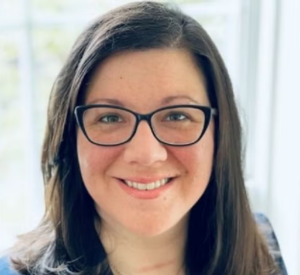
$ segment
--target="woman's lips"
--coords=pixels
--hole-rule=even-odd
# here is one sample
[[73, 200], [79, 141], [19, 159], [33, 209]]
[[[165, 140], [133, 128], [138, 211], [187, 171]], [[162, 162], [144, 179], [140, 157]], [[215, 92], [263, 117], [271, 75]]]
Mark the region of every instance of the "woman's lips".
[[142, 182], [126, 180], [124, 180], [122, 181], [130, 187], [140, 190], [151, 190], [159, 188], [163, 186], [170, 181], [170, 178], [162, 178], [162, 179], [150, 182]]
[[[120, 179], [118, 179], [121, 188], [129, 195], [136, 198], [141, 199], [154, 199], [158, 197], [163, 193], [170, 189], [173, 184], [174, 184], [174, 179], [176, 178], [163, 178], [163, 179], [155, 181], [148, 181], [143, 183], [141, 182], [131, 181]], [[134, 186], [130, 186], [131, 183]], [[156, 185], [158, 187], [155, 187], [155, 183]], [[154, 188], [153, 186], [154, 183]], [[146, 188], [148, 187], [149, 189]]]
[[130, 181], [140, 183], [145, 183], [145, 184], [149, 183], [166, 179], [171, 179], [175, 177], [176, 176], [162, 176], [158, 177], [130, 177], [118, 178], [121, 180], [126, 181]]

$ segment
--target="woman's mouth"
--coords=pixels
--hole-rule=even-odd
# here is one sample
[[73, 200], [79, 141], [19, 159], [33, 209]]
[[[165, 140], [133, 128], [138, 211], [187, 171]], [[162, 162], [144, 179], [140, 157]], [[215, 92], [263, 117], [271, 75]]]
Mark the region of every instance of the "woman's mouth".
[[168, 190], [171, 190], [174, 182], [175, 182], [176, 177], [165, 177], [167, 178], [162, 178], [158, 180], [156, 179], [150, 180], [142, 179], [136, 178], [138, 179], [120, 179], [119, 177], [118, 181], [122, 190], [132, 197], [139, 199], [145, 199], [145, 200], [158, 198]]
[[165, 178], [160, 180], [159, 180], [148, 183], [143, 183], [132, 181], [127, 180], [123, 180], [124, 183], [128, 186], [135, 189], [143, 191], [148, 190], [152, 190], [157, 189], [163, 186], [169, 182], [172, 178]]

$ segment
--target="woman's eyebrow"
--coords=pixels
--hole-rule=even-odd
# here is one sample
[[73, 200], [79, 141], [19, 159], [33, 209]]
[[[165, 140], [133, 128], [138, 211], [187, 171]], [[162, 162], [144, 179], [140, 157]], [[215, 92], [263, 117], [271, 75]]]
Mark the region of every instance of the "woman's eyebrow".
[[93, 100], [87, 103], [90, 104], [97, 104], [101, 103], [101, 102], [119, 106], [124, 107], [124, 104], [120, 101], [118, 99], [106, 98], [100, 98]]
[[182, 99], [186, 99], [193, 102], [197, 104], [198, 104], [200, 103], [191, 97], [186, 95], [177, 95], [175, 96], [170, 96], [166, 97], [162, 100], [162, 104], [168, 104], [175, 100]]
[[[171, 103], [171, 102], [179, 99], [183, 99], [188, 100], [197, 104], [199, 104], [199, 102], [189, 96], [185, 95], [177, 95], [175, 96], [168, 96], [162, 99], [161, 103], [163, 105]], [[103, 103], [107, 103], [113, 105], [122, 106], [120, 107], [125, 107], [124, 102], [123, 104], [120, 100], [112, 98], [97, 98], [87, 103], [90, 104], [95, 104], [103, 102]]]

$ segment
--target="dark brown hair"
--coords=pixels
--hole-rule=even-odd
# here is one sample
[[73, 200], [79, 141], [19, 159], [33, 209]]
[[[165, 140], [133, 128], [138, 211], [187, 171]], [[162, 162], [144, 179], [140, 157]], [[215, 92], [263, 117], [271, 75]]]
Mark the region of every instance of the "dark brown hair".
[[168, 5], [152, 2], [140, 2], [126, 5], [105, 14], [85, 30], [77, 40], [66, 62], [56, 80], [50, 96], [47, 123], [42, 156], [42, 168], [45, 186], [46, 211], [41, 224], [33, 231], [21, 237], [11, 252], [11, 257], [16, 268], [25, 274], [70, 274], [74, 272], [80, 274], [110, 274], [104, 249], [95, 228], [95, 219], [101, 219], [96, 213], [93, 201], [86, 190], [80, 174], [76, 150], [76, 125], [74, 117], [74, 108], [82, 102], [89, 80], [99, 63], [109, 56], [121, 51], [144, 50], [158, 48], [178, 48], [188, 50], [194, 57], [205, 77], [209, 99], [212, 106], [219, 111], [215, 121], [215, 153], [213, 170], [207, 190], [191, 210], [189, 221], [185, 257], [186, 275], [211, 275], [215, 274], [232, 275], [252, 275], [273, 274], [274, 262], [258, 231], [250, 209], [243, 178], [242, 161], [241, 128], [230, 80], [227, 70], [213, 42], [197, 21]]

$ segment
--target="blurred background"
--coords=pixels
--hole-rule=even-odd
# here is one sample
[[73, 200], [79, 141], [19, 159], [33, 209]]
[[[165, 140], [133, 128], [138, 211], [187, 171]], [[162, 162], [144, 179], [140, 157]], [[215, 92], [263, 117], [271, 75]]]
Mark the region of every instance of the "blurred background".
[[[269, 217], [277, 235], [286, 264], [290, 275], [300, 274], [300, 124], [300, 87], [299, 83], [300, 67], [300, 0], [295, 0], [176, 0], [168, 2], [175, 3], [184, 11], [199, 21], [213, 38], [223, 56], [233, 82], [236, 97], [244, 129], [245, 163], [245, 177], [253, 211], [263, 212]], [[90, 21], [110, 9], [130, 1], [120, 0], [0, 0], [0, 250], [7, 248], [14, 242], [17, 235], [33, 228], [39, 221], [43, 213], [43, 185], [39, 162], [46, 117], [47, 103], [52, 84], [77, 36]]]

